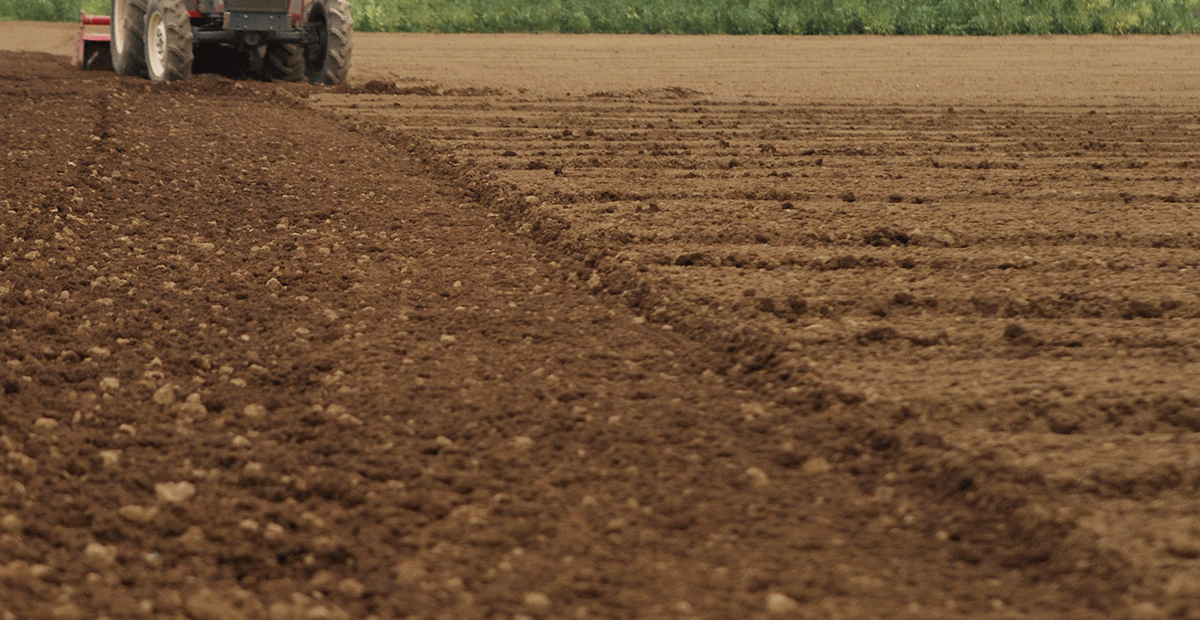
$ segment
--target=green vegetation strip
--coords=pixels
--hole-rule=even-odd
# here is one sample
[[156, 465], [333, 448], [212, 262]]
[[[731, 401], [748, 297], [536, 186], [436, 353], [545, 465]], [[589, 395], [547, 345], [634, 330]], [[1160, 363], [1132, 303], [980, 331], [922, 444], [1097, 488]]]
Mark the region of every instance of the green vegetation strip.
[[[357, 31], [434, 32], [510, 32], [744, 34], [946, 34], [950, 35], [1200, 33], [1200, 0], [586, 0], [351, 0]], [[75, 20], [81, 7], [90, 13], [107, 13], [109, 0], [0, 0], [0, 20]]]

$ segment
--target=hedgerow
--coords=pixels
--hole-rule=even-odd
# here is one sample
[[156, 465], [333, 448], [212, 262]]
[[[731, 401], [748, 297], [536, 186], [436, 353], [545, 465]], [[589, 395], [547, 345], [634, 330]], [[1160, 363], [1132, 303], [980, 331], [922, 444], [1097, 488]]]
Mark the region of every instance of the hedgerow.
[[[351, 0], [357, 31], [500, 33], [505, 32], [731, 34], [823, 35], [864, 34], [906, 35], [937, 34], [951, 35], [1200, 33], [1200, 0]], [[0, 20], [75, 20], [81, 7], [90, 13], [107, 13], [109, 0], [0, 0]]]

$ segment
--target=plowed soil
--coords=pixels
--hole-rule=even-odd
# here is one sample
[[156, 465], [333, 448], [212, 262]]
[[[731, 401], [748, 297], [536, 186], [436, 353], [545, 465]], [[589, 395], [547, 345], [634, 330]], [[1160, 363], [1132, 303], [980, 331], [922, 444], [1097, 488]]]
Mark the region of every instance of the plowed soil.
[[[1194, 378], [1200, 370], [1200, 182], [1195, 38], [878, 39], [360, 35], [352, 84], [330, 89], [203, 76], [171, 85], [72, 70], [61, 55], [0, 51], [0, 164], [8, 184], [0, 195], [0, 612], [15, 618], [293, 618], [1190, 617], [1200, 615], [1200, 395]], [[65, 27], [12, 24], [0, 30], [26, 49], [59, 53]]]

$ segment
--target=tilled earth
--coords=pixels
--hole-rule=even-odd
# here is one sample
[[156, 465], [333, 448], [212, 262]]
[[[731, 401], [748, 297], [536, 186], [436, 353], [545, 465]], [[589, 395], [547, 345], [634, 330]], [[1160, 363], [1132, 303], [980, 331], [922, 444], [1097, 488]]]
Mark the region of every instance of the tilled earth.
[[1200, 522], [1196, 518], [1198, 300], [1196, 111], [1180, 106], [787, 103], [716, 98], [691, 87], [539, 95], [492, 85], [445, 86], [415, 78], [361, 80], [337, 91], [203, 77], [172, 86], [71, 70], [60, 56], [4, 52], [0, 81], [5, 187], [0, 224], [0, 449], [0, 611], [19, 617], [359, 618], [364, 617], [1162, 617], [1200, 614]]

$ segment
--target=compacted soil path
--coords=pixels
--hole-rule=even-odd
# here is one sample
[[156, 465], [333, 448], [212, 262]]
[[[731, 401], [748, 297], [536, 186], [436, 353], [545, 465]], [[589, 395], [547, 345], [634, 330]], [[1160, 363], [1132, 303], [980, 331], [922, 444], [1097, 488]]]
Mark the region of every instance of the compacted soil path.
[[[172, 85], [72, 71], [61, 57], [5, 52], [0, 73], [0, 165], [7, 183], [0, 204], [0, 614], [17, 618], [770, 617], [1154, 617], [1189, 610], [1192, 582], [1179, 581], [1168, 595], [1078, 526], [1077, 516], [1058, 508], [1053, 485], [1030, 484], [943, 437], [944, 425], [910, 422], [899, 408], [887, 415], [819, 381], [767, 385], [746, 355], [758, 336], [731, 343], [722, 322], [716, 339], [682, 319], [677, 327], [629, 298], [661, 299], [647, 288], [652, 264], [592, 251], [588, 236], [573, 246], [522, 179], [488, 175], [433, 142], [346, 111], [324, 111], [310, 103], [320, 91], [203, 76]], [[1183, 536], [1172, 558], [1197, 557]]]

